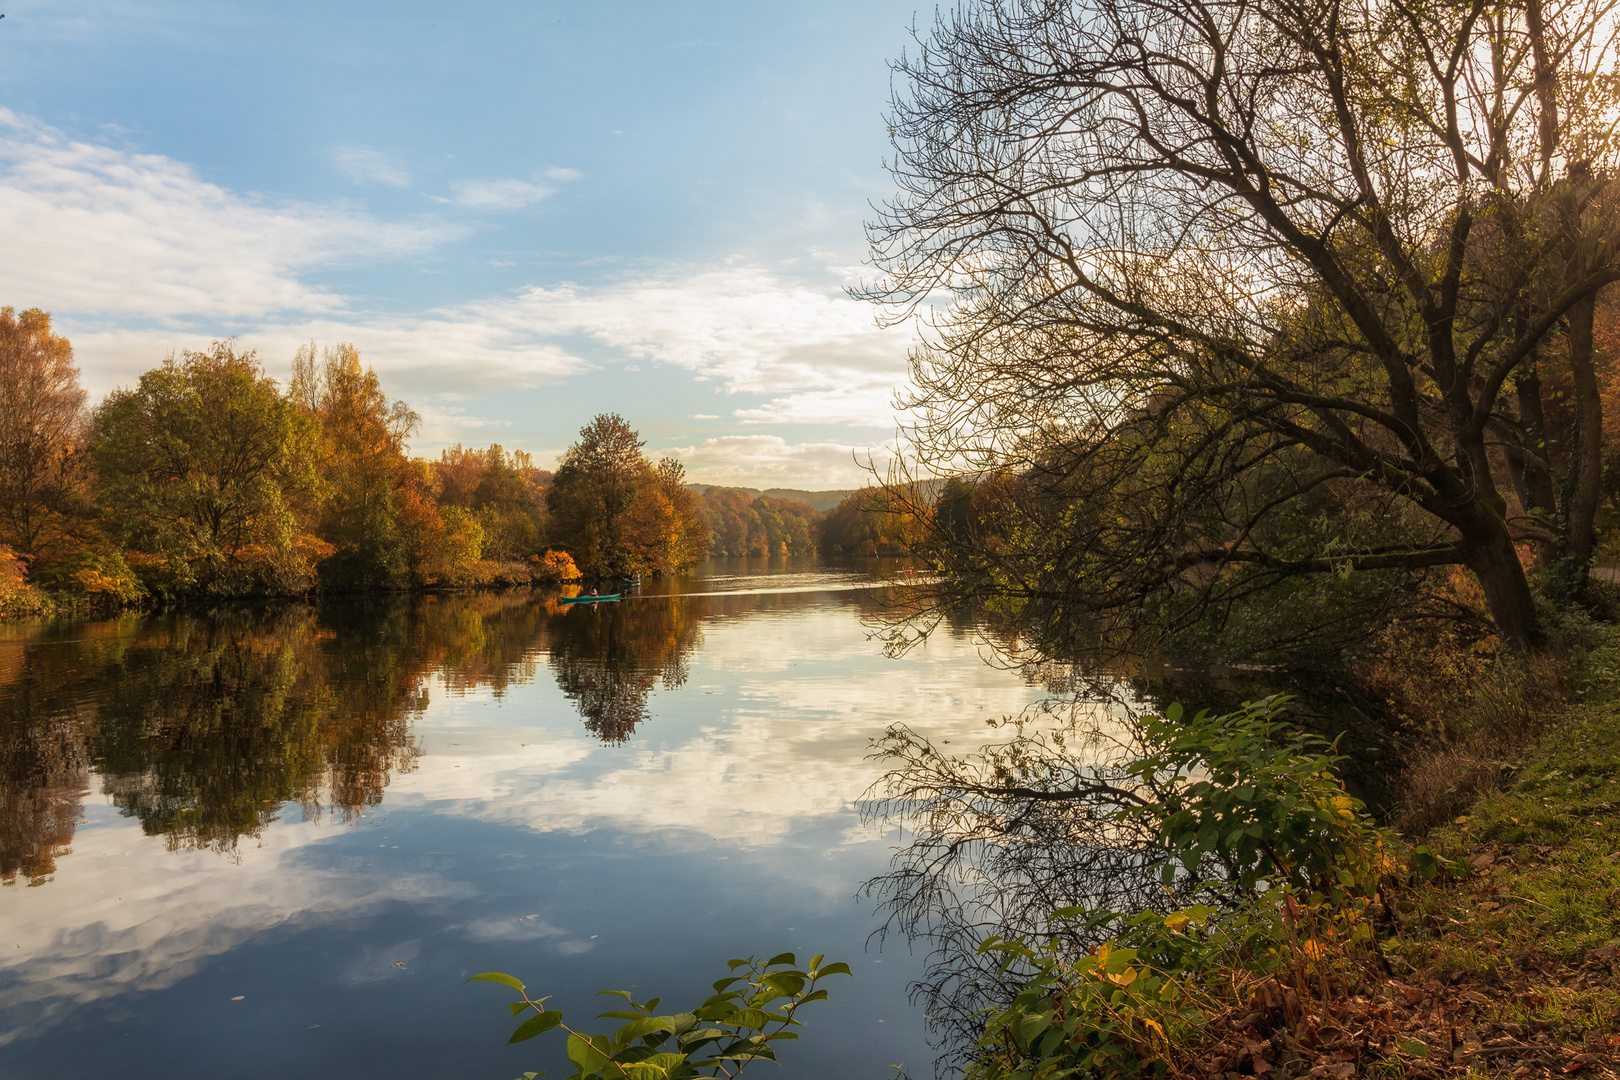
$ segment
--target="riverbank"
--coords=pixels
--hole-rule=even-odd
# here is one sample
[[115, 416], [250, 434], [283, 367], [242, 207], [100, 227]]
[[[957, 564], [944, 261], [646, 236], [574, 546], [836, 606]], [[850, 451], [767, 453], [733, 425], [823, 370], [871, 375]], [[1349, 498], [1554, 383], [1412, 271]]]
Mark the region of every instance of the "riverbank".
[[122, 612], [208, 606], [221, 603], [278, 600], [308, 600], [338, 596], [436, 594], [506, 590], [516, 588], [557, 588], [584, 583], [570, 560], [564, 563], [548, 551], [546, 560], [528, 562], [483, 560], [466, 567], [452, 578], [404, 588], [365, 590], [315, 590], [299, 593], [261, 593], [221, 594], [168, 592], [143, 584], [122, 588], [98, 588], [96, 579], [74, 581], [78, 591], [47, 589], [28, 582], [22, 561], [0, 546], [0, 621], [56, 616], [73, 617], [106, 617]]
[[1386, 896], [1377, 952], [1348, 963], [1343, 985], [1310, 1005], [1261, 984], [1240, 1004], [1213, 1017], [1195, 1059], [1199, 1076], [1261, 1075], [1334, 1077], [1505, 1076], [1620, 1076], [1620, 643], [1611, 638], [1583, 658], [1573, 701], [1558, 705], [1519, 764], [1503, 766], [1503, 784], [1423, 840], [1457, 872], [1414, 882]]
[[[983, 948], [1027, 971], [1014, 1001], [987, 1017], [967, 1080], [1051, 1080], [1076, 1074], [1116, 1080], [1146, 1075], [1210, 1078], [1561, 1076], [1620, 1076], [1620, 630], [1574, 618], [1557, 648], [1529, 661], [1494, 655], [1466, 665], [1472, 688], [1430, 686], [1428, 703], [1467, 707], [1423, 712], [1428, 748], [1408, 753], [1410, 790], [1399, 831], [1378, 825], [1335, 776], [1345, 762], [1303, 736], [1280, 743], [1273, 698], [1215, 718], [1167, 712], [1168, 726], [1149, 721], [1144, 737], [1156, 753], [1125, 768], [1125, 774], [1186, 775], [1186, 783], [1112, 819], [1148, 821], [1142, 857], [1168, 864], [1164, 882], [1179, 887], [1182, 907], [1107, 917], [1112, 938], [1081, 955], [1059, 943], [1065, 933], [987, 942]], [[1432, 667], [1445, 661], [1444, 650], [1411, 650]], [[1181, 869], [1219, 884], [1193, 888]]]

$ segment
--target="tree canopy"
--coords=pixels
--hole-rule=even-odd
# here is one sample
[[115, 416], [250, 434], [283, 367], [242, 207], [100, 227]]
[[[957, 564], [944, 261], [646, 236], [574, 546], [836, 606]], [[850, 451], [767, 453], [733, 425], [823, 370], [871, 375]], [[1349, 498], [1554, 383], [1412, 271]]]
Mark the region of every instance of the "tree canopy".
[[680, 571], [708, 555], [709, 534], [692, 492], [684, 485], [684, 470], [675, 459], [665, 459], [656, 466], [645, 457], [639, 435], [617, 414], [600, 414], [580, 431], [580, 439], [566, 450], [546, 497], [553, 525], [565, 549], [586, 575]]
[[80, 387], [70, 342], [52, 331], [49, 314], [35, 308], [19, 313], [8, 307], [0, 309], [0, 540], [29, 558], [48, 553], [71, 532], [88, 493], [89, 465], [87, 452], [90, 434], [85, 393]]
[[[899, 191], [870, 229], [882, 279], [863, 291], [898, 319], [935, 304], [913, 362], [912, 437], [920, 467], [936, 472], [1012, 470], [995, 545], [979, 544], [957, 567], [1043, 606], [1132, 619], [1148, 607], [1168, 626], [1225, 614], [1247, 597], [1300, 578], [1380, 573], [1379, 597], [1431, 566], [1464, 565], [1476, 576], [1500, 633], [1523, 646], [1536, 636], [1536, 617], [1518, 545], [1536, 544], [1541, 562], [1587, 563], [1601, 481], [1601, 406], [1591, 353], [1596, 295], [1620, 275], [1615, 193], [1615, 18], [1609, 1], [1426, 4], [1349, 0], [980, 0], [940, 19], [898, 67], [892, 123]], [[1573, 398], [1563, 477], [1549, 458], [1539, 380], [1552, 368], [1567, 372]]]
[[[299, 412], [261, 369], [253, 352], [239, 353], [230, 343], [217, 343], [207, 352], [188, 351], [143, 374], [135, 388], [113, 392], [96, 411], [97, 500], [109, 513], [109, 525], [123, 540], [144, 551], [174, 555], [197, 568], [205, 578], [224, 579], [237, 567], [283, 556], [296, 559], [293, 543], [299, 527], [293, 507], [316, 483], [311, 443]], [[309, 571], [301, 564], [287, 571], [295, 579]]]

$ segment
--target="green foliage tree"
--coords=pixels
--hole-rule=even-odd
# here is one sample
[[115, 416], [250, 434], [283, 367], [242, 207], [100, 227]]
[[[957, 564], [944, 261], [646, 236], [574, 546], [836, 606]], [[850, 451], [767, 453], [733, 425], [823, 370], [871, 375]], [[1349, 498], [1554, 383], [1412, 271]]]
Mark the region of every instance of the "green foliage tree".
[[257, 586], [296, 592], [308, 587], [311, 568], [305, 553], [295, 542], [299, 529], [294, 507], [316, 487], [310, 427], [261, 369], [253, 353], [238, 353], [229, 342], [218, 342], [207, 352], [188, 351], [143, 374], [135, 388], [113, 391], [95, 412], [96, 494], [108, 531], [130, 546], [174, 563], [178, 579], [209, 591], [238, 592]]
[[498, 560], [524, 560], [542, 551], [547, 538], [549, 520], [544, 493], [549, 474], [535, 467], [531, 455], [522, 451], [507, 452], [498, 443], [492, 445], [480, 455], [481, 465], [476, 486], [468, 494], [468, 505], [477, 512], [487, 537], [486, 556]]
[[584, 573], [590, 575], [624, 572], [630, 569], [628, 516], [639, 494], [649, 466], [638, 434], [617, 414], [601, 414], [580, 430], [580, 439], [566, 450], [546, 498], [559, 539]]
[[580, 439], [567, 450], [545, 495], [556, 537], [586, 576], [647, 572], [670, 573], [686, 569], [707, 554], [708, 532], [693, 494], [685, 487], [683, 467], [671, 458], [654, 465], [644, 456], [639, 435], [617, 414], [601, 414], [580, 431]]

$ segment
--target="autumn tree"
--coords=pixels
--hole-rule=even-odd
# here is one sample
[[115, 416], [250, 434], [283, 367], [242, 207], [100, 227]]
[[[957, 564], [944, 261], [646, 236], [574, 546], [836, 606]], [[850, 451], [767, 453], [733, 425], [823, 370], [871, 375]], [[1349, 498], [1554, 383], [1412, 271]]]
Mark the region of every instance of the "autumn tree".
[[683, 467], [676, 460], [666, 458], [655, 467], [644, 455], [640, 436], [617, 414], [601, 414], [580, 431], [580, 439], [567, 450], [545, 496], [556, 537], [586, 575], [681, 572], [707, 555], [708, 533], [697, 500], [685, 484]]
[[[1614, 17], [1606, 0], [1413, 6], [1348, 0], [980, 0], [938, 20], [916, 54], [900, 62], [892, 119], [899, 193], [870, 230], [882, 279], [864, 292], [900, 319], [930, 304], [934, 316], [912, 358], [911, 440], [919, 468], [940, 473], [1010, 468], [1026, 480], [1000, 552], [971, 554], [961, 568], [1060, 618], [1063, 610], [1130, 622], [1151, 609], [1173, 623], [1222, 617], [1249, 596], [1302, 579], [1384, 575], [1369, 597], [1440, 565], [1471, 570], [1503, 637], [1526, 648], [1538, 630], [1519, 543], [1539, 540], [1580, 564], [1590, 555], [1594, 441], [1602, 419], [1590, 366], [1593, 299], [1620, 275], [1614, 175]], [[1570, 368], [1578, 422], [1562, 496], [1546, 490], [1545, 436], [1535, 412], [1537, 368], [1558, 358]]]
[[424, 490], [425, 477], [406, 457], [406, 442], [420, 425], [420, 417], [402, 401], [389, 401], [374, 370], [362, 366], [359, 351], [347, 342], [325, 349], [319, 356], [313, 343], [298, 350], [288, 397], [317, 429], [317, 465], [321, 488], [315, 510], [319, 536], [338, 550], [322, 567], [323, 579], [336, 587], [397, 588], [409, 584], [413, 569], [437, 548], [444, 525]]
[[[458, 446], [442, 452], [439, 475], [445, 479], [440, 503], [448, 502], [452, 491], [458, 498], [458, 503], [474, 511], [486, 536], [486, 557], [498, 560], [523, 560], [542, 551], [549, 525], [544, 490], [551, 474], [534, 466], [532, 456], [524, 451], [507, 451], [499, 444], [491, 444], [489, 449], [464, 451]], [[467, 468], [468, 461], [477, 461], [476, 473]]]
[[718, 556], [814, 555], [818, 549], [816, 537], [824, 516], [807, 503], [758, 495], [745, 489], [710, 487], [701, 494], [700, 509], [711, 535], [710, 554]]
[[231, 592], [251, 588], [243, 572], [278, 590], [307, 588], [309, 567], [297, 544], [299, 526], [293, 509], [315, 485], [309, 427], [260, 367], [253, 352], [240, 353], [230, 342], [216, 342], [207, 352], [188, 351], [143, 374], [135, 388], [115, 390], [95, 411], [96, 495], [108, 530], [128, 545], [186, 566], [203, 587]]
[[932, 517], [924, 495], [903, 488], [865, 487], [849, 494], [824, 517], [819, 529], [822, 548], [831, 553], [855, 554], [868, 556], [909, 554], [918, 549], [927, 531], [926, 524]]
[[59, 546], [77, 522], [87, 517], [90, 424], [69, 340], [52, 332], [49, 314], [34, 308], [18, 314], [8, 306], [0, 309], [0, 541], [33, 560]]
[[684, 467], [677, 459], [665, 457], [643, 474], [640, 490], [631, 511], [629, 528], [630, 570], [640, 573], [671, 574], [688, 568], [709, 555], [709, 528], [700, 512], [699, 497], [686, 485]]

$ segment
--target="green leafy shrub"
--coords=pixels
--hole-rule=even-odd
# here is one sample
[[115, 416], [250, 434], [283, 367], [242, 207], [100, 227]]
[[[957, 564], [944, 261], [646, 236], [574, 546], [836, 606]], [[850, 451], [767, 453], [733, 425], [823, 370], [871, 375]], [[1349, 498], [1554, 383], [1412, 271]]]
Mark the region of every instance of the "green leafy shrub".
[[1164, 1075], [1173, 1070], [1191, 1036], [1202, 1024], [1209, 1008], [1208, 999], [1194, 981], [1172, 975], [1141, 961], [1135, 949], [1103, 944], [1093, 954], [1069, 960], [1052, 941], [1033, 947], [1022, 941], [992, 937], [981, 945], [980, 952], [1002, 954], [1005, 967], [1017, 964], [1033, 968], [1033, 975], [1009, 1007], [989, 1015], [976, 1057], [965, 1072], [965, 1080], [1049, 1080], [1078, 1075], [1094, 1075], [1105, 1078]]
[[[1283, 719], [1285, 698], [1250, 703], [1232, 714], [1185, 716], [1178, 705], [1142, 724], [1143, 752], [1123, 770], [1138, 781], [1139, 801], [1122, 803], [1113, 813], [1142, 827], [1153, 840], [1141, 852], [1166, 886], [1188, 884], [1213, 902], [1170, 912], [1117, 912], [1067, 908], [1053, 913], [1044, 941], [996, 936], [980, 944], [979, 953], [999, 956], [1002, 974], [1015, 973], [1022, 985], [1009, 1004], [989, 1012], [966, 1080], [1048, 1080], [1081, 1075], [1113, 1079], [1177, 1074], [1192, 1061], [1207, 1016], [1234, 1004], [1239, 984], [1275, 974], [1295, 997], [1343, 992], [1371, 958], [1380, 885], [1399, 869], [1390, 837], [1340, 784], [1334, 743], [1297, 731]], [[1073, 941], [1110, 937], [1087, 955], [1076, 956]], [[1415, 860], [1420, 870], [1443, 866], [1431, 854], [1419, 852]], [[1080, 933], [1065, 932], [1062, 923], [1081, 920]]]
[[1246, 704], [1237, 712], [1213, 717], [1205, 711], [1186, 719], [1179, 704], [1171, 706], [1163, 719], [1150, 717], [1143, 722], [1144, 741], [1151, 751], [1129, 765], [1128, 771], [1161, 790], [1157, 798], [1121, 812], [1149, 822], [1158, 836], [1164, 883], [1170, 884], [1179, 872], [1197, 874], [1213, 860], [1240, 895], [1282, 886], [1338, 904], [1373, 894], [1388, 865], [1385, 832], [1370, 819], [1362, 802], [1346, 793], [1334, 770], [1342, 758], [1333, 742], [1299, 731], [1282, 718], [1287, 698], [1277, 696]]
[[[587, 1035], [564, 1024], [562, 1012], [544, 1008], [547, 998], [531, 999], [522, 981], [500, 972], [486, 972], [467, 979], [495, 982], [515, 989], [523, 998], [509, 1006], [514, 1017], [534, 1011], [512, 1034], [508, 1044], [524, 1041], [557, 1028], [567, 1034], [566, 1052], [576, 1070], [568, 1080], [686, 1080], [698, 1077], [734, 1077], [754, 1060], [776, 1061], [775, 1043], [797, 1040], [797, 1011], [806, 1004], [829, 999], [827, 989], [816, 987], [819, 980], [835, 974], [851, 975], [846, 963], [823, 964], [823, 956], [813, 956], [805, 970], [798, 970], [794, 953], [784, 953], [762, 962], [752, 958], [730, 960], [730, 971], [748, 970], [713, 983], [714, 994], [690, 1012], [657, 1015], [660, 998], [637, 1004], [626, 991], [601, 992], [625, 999], [630, 1009], [605, 1012], [598, 1017], [627, 1021], [611, 1035]], [[527, 1080], [542, 1074], [527, 1071]]]

